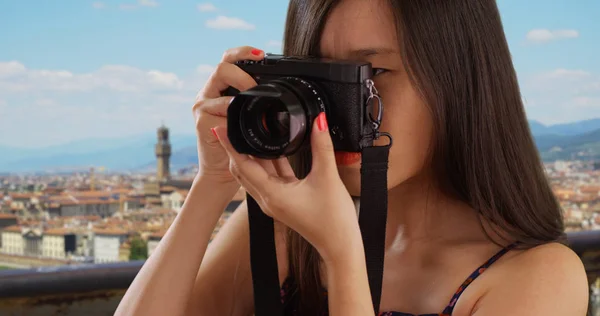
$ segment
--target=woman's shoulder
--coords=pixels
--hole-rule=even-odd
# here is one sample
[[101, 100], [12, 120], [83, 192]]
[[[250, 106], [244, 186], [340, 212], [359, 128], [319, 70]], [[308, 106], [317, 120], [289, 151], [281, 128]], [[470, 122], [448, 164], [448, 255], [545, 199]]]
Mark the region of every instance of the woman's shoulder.
[[555, 282], [562, 281], [558, 284], [564, 284], [564, 278], [574, 281], [580, 281], [585, 280], [587, 285], [585, 269], [581, 260], [575, 252], [565, 245], [555, 242], [544, 244], [523, 250], [516, 250], [514, 255], [506, 261], [503, 273], [522, 276], [531, 275], [522, 281], [525, 281], [542, 277], [547, 282]]
[[[537, 266], [541, 264], [547, 265], [550, 264], [568, 264], [583, 268], [583, 265], [578, 255], [566, 245], [556, 242], [552, 242], [537, 246], [524, 250], [516, 250], [520, 253], [514, 257], [513, 260], [523, 264], [525, 263], [529, 265], [533, 264]], [[553, 258], [554, 260], [547, 260]], [[556, 260], [557, 259], [563, 259], [561, 260]]]
[[582, 261], [571, 249], [561, 243], [549, 243], [523, 250], [513, 250], [510, 255], [496, 265], [494, 269], [490, 269], [486, 284], [473, 309], [479, 311], [473, 315], [501, 315], [503, 310], [508, 314], [514, 314], [515, 306], [522, 306], [528, 309], [529, 313], [555, 315], [585, 315], [578, 313], [587, 309], [589, 291], [586, 273]]

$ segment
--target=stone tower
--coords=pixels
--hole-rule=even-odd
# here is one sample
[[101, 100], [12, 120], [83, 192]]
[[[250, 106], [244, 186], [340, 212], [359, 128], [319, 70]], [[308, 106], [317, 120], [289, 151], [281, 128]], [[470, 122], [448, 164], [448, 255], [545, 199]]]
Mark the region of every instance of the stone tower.
[[157, 159], [157, 181], [164, 181], [169, 180], [170, 176], [170, 167], [171, 145], [169, 141], [169, 130], [163, 124], [157, 131], [157, 143], [155, 146], [155, 152]]

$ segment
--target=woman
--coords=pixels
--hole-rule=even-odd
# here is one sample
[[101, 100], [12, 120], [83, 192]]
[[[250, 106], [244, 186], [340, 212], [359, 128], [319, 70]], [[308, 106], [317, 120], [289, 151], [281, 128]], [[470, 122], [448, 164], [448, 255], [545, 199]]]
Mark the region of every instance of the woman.
[[[286, 55], [317, 55], [328, 58], [363, 60], [373, 63], [375, 83], [387, 107], [382, 128], [393, 136], [388, 175], [389, 199], [385, 265], [381, 306], [384, 315], [508, 315], [585, 315], [588, 295], [586, 275], [579, 257], [558, 242], [564, 233], [561, 212], [546, 179], [527, 124], [518, 85], [495, 0], [291, 0], [284, 39]], [[247, 208], [243, 203], [221, 230], [206, 252], [210, 236], [223, 209], [241, 185], [256, 198], [264, 211], [276, 220], [276, 244], [285, 305], [290, 315], [322, 315], [328, 308], [330, 315], [373, 315], [370, 298], [361, 239], [352, 197], [360, 194], [359, 156], [346, 153], [333, 153], [325, 116], [319, 116], [311, 135], [312, 154], [301, 153], [292, 159], [295, 175], [286, 160], [264, 161], [236, 154], [227, 139], [225, 114], [230, 98], [220, 96], [229, 85], [243, 91], [256, 85], [252, 78], [231, 63], [242, 59], [262, 60], [264, 52], [249, 46], [228, 50], [198, 97], [194, 110], [197, 125], [200, 171], [178, 217], [130, 287], [117, 310], [117, 315], [251, 315], [254, 307], [249, 262]]]

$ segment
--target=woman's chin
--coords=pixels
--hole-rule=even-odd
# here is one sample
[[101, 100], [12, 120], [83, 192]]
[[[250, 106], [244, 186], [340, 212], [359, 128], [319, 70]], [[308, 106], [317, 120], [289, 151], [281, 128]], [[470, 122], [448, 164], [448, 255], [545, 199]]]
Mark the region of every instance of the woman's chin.
[[346, 166], [338, 166], [338, 172], [342, 181], [347, 189], [351, 196], [360, 196], [360, 190], [361, 184], [360, 177], [361, 179], [360, 172], [360, 166], [356, 167]]

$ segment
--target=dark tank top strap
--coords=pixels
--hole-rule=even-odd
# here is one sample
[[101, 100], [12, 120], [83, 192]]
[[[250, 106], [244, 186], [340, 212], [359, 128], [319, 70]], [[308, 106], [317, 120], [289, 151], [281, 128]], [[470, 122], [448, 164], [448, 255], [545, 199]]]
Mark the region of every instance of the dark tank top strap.
[[461, 285], [457, 290], [453, 296], [449, 303], [440, 316], [450, 316], [452, 313], [455, 305], [461, 295], [468, 286], [487, 269], [500, 258], [518, 245], [518, 243], [514, 243], [502, 249], [493, 256], [482, 265], [475, 270]]

